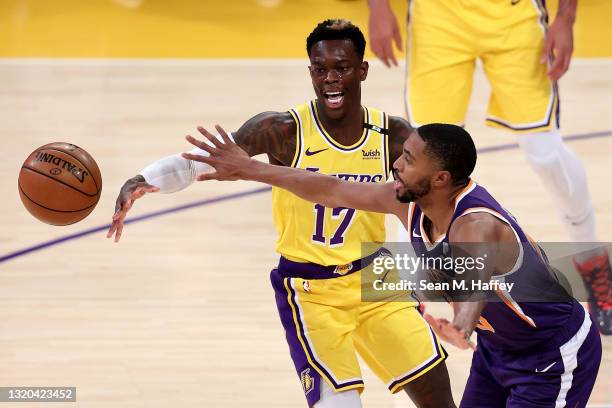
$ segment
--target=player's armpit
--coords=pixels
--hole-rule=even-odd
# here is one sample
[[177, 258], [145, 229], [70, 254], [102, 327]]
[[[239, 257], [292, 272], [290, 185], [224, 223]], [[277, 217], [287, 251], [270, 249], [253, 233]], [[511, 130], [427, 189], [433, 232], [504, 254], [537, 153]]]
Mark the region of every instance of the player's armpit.
[[389, 170], [392, 170], [393, 164], [403, 153], [403, 145], [406, 140], [415, 130], [409, 123], [408, 121], [400, 117], [394, 116], [390, 116], [388, 125], [389, 127], [389, 136], [388, 140], [389, 146]]
[[290, 166], [296, 151], [297, 141], [297, 126], [292, 116], [289, 112], [263, 112], [246, 121], [233, 135], [235, 142], [251, 156], [267, 153], [271, 163]]

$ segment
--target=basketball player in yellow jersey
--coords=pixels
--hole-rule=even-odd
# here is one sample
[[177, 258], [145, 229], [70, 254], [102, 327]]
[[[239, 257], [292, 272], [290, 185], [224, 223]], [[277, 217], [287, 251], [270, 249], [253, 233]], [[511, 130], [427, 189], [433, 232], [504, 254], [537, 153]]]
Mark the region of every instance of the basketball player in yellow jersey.
[[[361, 302], [361, 269], [372, 263], [382, 250], [362, 255], [361, 242], [381, 242], [385, 240], [384, 215], [341, 207], [327, 208], [301, 199], [285, 190], [273, 189], [274, 220], [279, 235], [276, 247], [281, 256], [278, 266], [270, 272], [279, 312], [293, 360], [309, 406], [319, 408], [352, 408], [361, 406], [359, 394], [364, 387], [357, 358], [357, 352], [393, 393], [404, 389], [418, 407], [454, 407], [445, 362], [446, 354], [433, 332], [419, 313], [415, 302]], [[361, 82], [367, 78], [368, 63], [363, 60], [366, 39], [358, 28], [346, 20], [327, 20], [317, 26], [307, 39], [307, 50], [310, 60], [310, 75], [317, 99], [285, 112], [264, 112], [250, 119], [231, 136], [250, 156], [266, 153], [273, 164], [301, 168], [359, 182], [386, 183], [393, 162], [402, 154], [402, 144], [413, 130], [405, 120], [361, 105]], [[121, 188], [108, 237], [120, 238], [126, 213], [136, 199], [149, 191], [174, 192], [186, 187], [200, 174], [209, 170], [196, 158], [207, 153], [202, 149], [196, 149], [189, 154], [170, 156], [148, 166]]]
[[[481, 61], [491, 88], [486, 124], [514, 132], [527, 160], [553, 198], [570, 239], [575, 242], [598, 242], [595, 225], [595, 217], [584, 168], [578, 156], [565, 145], [559, 131], [559, 95], [557, 81], [569, 68], [573, 46], [573, 26], [576, 15], [577, 0], [559, 0], [558, 12], [550, 27], [544, 0], [410, 0], [407, 48], [406, 113], [413, 127], [428, 123], [439, 122], [463, 125], [471, 93], [473, 74], [477, 58]], [[590, 295], [589, 306], [592, 317], [602, 334], [612, 334], [612, 271], [608, 254], [602, 247], [576, 255], [574, 261]], [[387, 66], [395, 62], [392, 40], [401, 48], [401, 36], [396, 19], [387, 0], [368, 0], [370, 11], [370, 42], [372, 50]]]

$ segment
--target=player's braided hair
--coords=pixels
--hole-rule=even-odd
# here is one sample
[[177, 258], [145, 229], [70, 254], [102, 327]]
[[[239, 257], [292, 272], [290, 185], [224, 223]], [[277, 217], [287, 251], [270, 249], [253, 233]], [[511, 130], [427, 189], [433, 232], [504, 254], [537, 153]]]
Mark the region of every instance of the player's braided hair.
[[307, 52], [310, 57], [312, 46], [319, 41], [330, 40], [348, 40], [353, 43], [358, 54], [362, 60], [365, 52], [366, 41], [364, 36], [360, 29], [348, 20], [344, 19], [328, 19], [316, 25], [318, 26], [310, 33], [307, 39]]
[[469, 133], [462, 127], [449, 124], [433, 123], [418, 127], [416, 131], [426, 144], [425, 151], [439, 161], [442, 169], [450, 173], [454, 185], [466, 185], [475, 167], [477, 156], [475, 145]]

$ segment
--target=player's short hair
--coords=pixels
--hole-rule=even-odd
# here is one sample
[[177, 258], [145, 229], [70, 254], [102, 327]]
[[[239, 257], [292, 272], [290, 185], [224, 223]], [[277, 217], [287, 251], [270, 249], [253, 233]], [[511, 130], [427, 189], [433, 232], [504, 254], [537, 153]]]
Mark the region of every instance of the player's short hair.
[[310, 58], [312, 46], [319, 41], [330, 40], [348, 40], [352, 42], [360, 58], [363, 59], [366, 43], [365, 37], [364, 36], [360, 29], [348, 20], [344, 19], [327, 19], [317, 25], [307, 38], [307, 53]]
[[467, 184], [468, 180], [476, 165], [477, 155], [474, 143], [469, 133], [462, 127], [450, 124], [433, 123], [421, 126], [416, 129], [417, 133], [426, 144], [425, 152], [439, 161], [442, 169], [449, 172], [454, 185], [462, 185]]

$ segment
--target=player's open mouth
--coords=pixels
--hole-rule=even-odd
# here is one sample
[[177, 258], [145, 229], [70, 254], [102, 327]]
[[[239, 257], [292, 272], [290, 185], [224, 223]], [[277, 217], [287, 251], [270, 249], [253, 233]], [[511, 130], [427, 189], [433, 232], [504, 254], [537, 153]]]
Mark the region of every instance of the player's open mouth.
[[394, 169], [392, 172], [393, 177], [395, 181], [394, 182], [393, 186], [395, 191], [399, 191], [404, 185], [403, 181], [400, 178], [397, 170]]
[[323, 94], [325, 101], [326, 104], [329, 108], [336, 109], [341, 107], [343, 103], [344, 99], [344, 93], [342, 92], [324, 92]]

